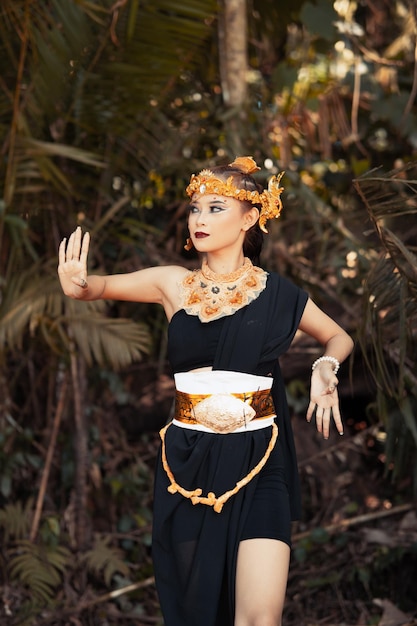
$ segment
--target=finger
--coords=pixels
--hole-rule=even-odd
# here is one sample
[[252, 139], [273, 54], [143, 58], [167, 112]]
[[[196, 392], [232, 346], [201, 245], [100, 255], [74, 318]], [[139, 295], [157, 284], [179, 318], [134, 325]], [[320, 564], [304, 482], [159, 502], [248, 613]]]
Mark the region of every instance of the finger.
[[86, 232], [83, 237], [81, 250], [80, 261], [86, 268], [87, 265], [87, 259], [89, 247], [90, 237], [90, 233]]
[[344, 435], [344, 429], [343, 424], [340, 413], [339, 407], [340, 406], [336, 405], [333, 408], [333, 417], [337, 430], [340, 435]]
[[313, 413], [314, 413], [315, 403], [311, 401], [309, 403], [306, 415], [306, 419], [309, 423], [311, 421]]
[[337, 378], [334, 379], [334, 380], [330, 382], [329, 386], [329, 390], [331, 391], [332, 394], [337, 388], [338, 382], [339, 382]]
[[319, 407], [317, 407], [316, 412], [316, 427], [318, 432], [321, 433], [323, 432], [323, 409], [322, 409]]
[[66, 260], [69, 261], [73, 259], [74, 240], [75, 238], [75, 230], [70, 236], [67, 246], [66, 251]]
[[336, 390], [336, 387], [332, 385], [329, 385], [321, 394], [322, 396], [329, 395], [333, 394]]
[[59, 265], [61, 265], [65, 263], [66, 244], [67, 242], [66, 238], [64, 238], [61, 242], [59, 248], [59, 257], [58, 255], [59, 261]]
[[329, 438], [330, 430], [330, 409], [325, 409], [323, 412], [323, 423], [322, 432], [324, 439], [328, 439]]
[[83, 289], [87, 289], [88, 288], [88, 284], [86, 280], [83, 278], [74, 277], [73, 280], [74, 283], [78, 285]]
[[339, 382], [337, 378], [334, 377], [329, 381], [328, 385], [325, 390], [321, 393], [322, 396], [331, 394], [335, 392], [337, 388], [338, 382]]
[[332, 394], [335, 390], [336, 390], [338, 382], [338, 380], [334, 380], [329, 383], [329, 389]]
[[81, 244], [82, 232], [80, 227], [77, 227], [75, 231], [74, 243], [73, 250], [73, 257], [77, 260], [79, 259], [80, 255]]

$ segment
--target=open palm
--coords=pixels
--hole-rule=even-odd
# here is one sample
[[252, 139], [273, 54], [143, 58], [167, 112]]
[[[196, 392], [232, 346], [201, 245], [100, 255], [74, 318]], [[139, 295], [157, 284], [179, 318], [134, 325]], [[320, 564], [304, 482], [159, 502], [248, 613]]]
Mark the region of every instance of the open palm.
[[339, 404], [339, 399], [337, 389], [338, 380], [333, 371], [329, 368], [318, 368], [313, 371], [311, 379], [310, 400], [306, 417], [310, 422], [315, 411], [317, 429], [327, 440], [330, 432], [330, 424], [332, 415], [339, 434], [343, 434], [343, 426], [340, 413]]
[[88, 233], [83, 234], [79, 226], [71, 235], [67, 243], [66, 239], [63, 239], [59, 248], [59, 258], [58, 273], [61, 285], [63, 290], [66, 295], [74, 298], [79, 298], [87, 285], [87, 260], [90, 238]]

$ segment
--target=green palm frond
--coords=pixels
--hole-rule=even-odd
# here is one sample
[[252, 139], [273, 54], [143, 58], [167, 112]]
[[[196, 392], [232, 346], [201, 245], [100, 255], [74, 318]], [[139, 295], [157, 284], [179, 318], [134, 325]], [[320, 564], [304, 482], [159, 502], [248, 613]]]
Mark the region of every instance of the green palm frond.
[[402, 398], [405, 381], [416, 382], [413, 371], [417, 350], [417, 261], [416, 250], [417, 220], [411, 218], [417, 215], [417, 180], [409, 175], [415, 173], [415, 166], [412, 164], [378, 177], [374, 171], [355, 181], [355, 185], [369, 212], [382, 246], [380, 257], [370, 272], [366, 281], [364, 297], [365, 308], [364, 323], [361, 334], [363, 344], [371, 342], [375, 358], [373, 371], [377, 381], [390, 396]]
[[97, 168], [102, 168], [106, 165], [98, 156], [82, 149], [50, 142], [38, 141], [27, 137], [17, 142], [15, 153], [15, 182], [16, 186], [15, 193], [20, 196], [37, 195], [52, 189], [65, 197], [71, 194], [77, 196], [80, 191], [73, 185], [71, 168], [67, 167], [65, 171], [57, 161], [64, 159]]
[[[369, 365], [380, 387], [391, 397], [402, 396], [404, 381], [415, 381], [413, 354], [416, 340], [415, 327], [417, 321], [415, 300], [409, 283], [397, 269], [391, 258], [383, 256], [374, 266], [370, 272], [365, 283], [363, 300], [364, 306], [364, 312], [361, 336], [364, 347], [370, 344], [372, 348]], [[367, 352], [365, 348], [364, 353], [366, 358]]]
[[[76, 65], [81, 61], [83, 54], [92, 39], [91, 19], [81, 7], [79, 2], [61, 4], [60, 0], [53, 0], [47, 4], [43, 3], [27, 3], [23, 0], [4, 0], [1, 5], [0, 14], [0, 30], [2, 45], [1, 69], [3, 78], [8, 85], [8, 78], [14, 77], [20, 58], [24, 61], [25, 95], [22, 104], [29, 118], [40, 121], [39, 111], [50, 118], [55, 118], [57, 110], [73, 88], [72, 79]], [[33, 135], [37, 134], [39, 128], [36, 126], [32, 128]], [[18, 40], [13, 38], [14, 33], [20, 33]]]
[[377, 404], [380, 417], [385, 424], [387, 433], [386, 450], [386, 467], [392, 467], [393, 478], [397, 479], [409, 473], [412, 467], [414, 483], [417, 492], [417, 464], [415, 460], [415, 452], [417, 448], [417, 377], [414, 370], [417, 357], [417, 249], [416, 243], [417, 227], [417, 191], [416, 168], [413, 163], [403, 168], [381, 175], [379, 171], [373, 171], [354, 182], [373, 222], [381, 245], [380, 257], [374, 264], [364, 285], [363, 301], [364, 305], [363, 321], [359, 335], [363, 353], [377, 386]]
[[385, 458], [385, 468], [386, 474], [390, 474], [394, 481], [404, 479], [411, 479], [414, 486], [414, 490], [417, 491], [417, 465], [416, 460], [417, 438], [417, 423], [416, 419], [417, 409], [417, 402], [415, 397], [409, 396], [398, 403], [394, 403], [385, 397], [380, 397], [378, 404], [382, 421], [386, 424]]
[[82, 302], [69, 299], [62, 294], [57, 278], [44, 277], [37, 265], [30, 269], [13, 278], [4, 293], [4, 298], [0, 306], [0, 350], [17, 350], [22, 348], [23, 340], [28, 333], [34, 335], [38, 330], [52, 349], [61, 353], [71, 349], [74, 342], [76, 348], [84, 357], [90, 366], [94, 359], [100, 364], [109, 363], [116, 368], [121, 368], [142, 357], [143, 353], [150, 352], [150, 333], [144, 324], [125, 319], [114, 319], [106, 316], [106, 305], [104, 301]]
[[[163, 0], [143, 2], [132, 0], [114, 10], [113, 2], [102, 0], [92, 3], [86, 0], [64, 4], [59, 0], [52, 0], [48, 3], [26, 3], [22, 0], [4, 0], [0, 9], [0, 71], [4, 88], [0, 96], [0, 126], [12, 140], [6, 144], [9, 155], [4, 195], [10, 205], [15, 194], [19, 193], [19, 204], [26, 200], [22, 213], [30, 212], [34, 203], [27, 195], [43, 193], [51, 188], [62, 194], [82, 195], [82, 186], [74, 184], [73, 170], [67, 163], [71, 160], [90, 166], [90, 178], [105, 159], [96, 157], [97, 149], [108, 157], [119, 171], [124, 172], [127, 160], [131, 176], [146, 177], [149, 170], [160, 164], [164, 154], [164, 138], [176, 132], [160, 107], [171, 95], [180, 75], [209, 63], [207, 42], [215, 36], [214, 21], [218, 8], [215, 0], [192, 0], [184, 5]], [[14, 109], [16, 82], [16, 70], [20, 61], [23, 65], [24, 91], [21, 95], [17, 115]], [[109, 140], [112, 146], [110, 151], [105, 150]], [[97, 185], [97, 176], [95, 183], [86, 184], [90, 188]]]
[[29, 138], [26, 138], [21, 140], [24, 151], [27, 156], [36, 159], [36, 157], [58, 157], [70, 160], [76, 161], [79, 163], [94, 167], [103, 168], [105, 165], [101, 157], [80, 148], [67, 145], [55, 142], [54, 143], [50, 142], [41, 141]]
[[29, 499], [24, 505], [20, 500], [15, 503], [7, 503], [0, 511], [0, 526], [3, 530], [4, 534], [4, 545], [7, 545], [11, 537], [18, 540], [22, 539], [28, 535], [30, 527], [33, 504], [33, 499]]
[[137, 360], [141, 360], [144, 353], [148, 353], [150, 349], [150, 337], [148, 329], [144, 324], [124, 319], [116, 319], [95, 315], [84, 308], [81, 314], [79, 303], [77, 303], [78, 314], [73, 316], [67, 313], [65, 317], [65, 322], [71, 330], [72, 337], [78, 350], [83, 356], [89, 366], [95, 361], [101, 365], [109, 363], [116, 369], [122, 368]]
[[[82, 118], [87, 125], [96, 124], [99, 119], [105, 124], [116, 124], [119, 130], [134, 120], [140, 121], [141, 113], [144, 109], [148, 112], [151, 99], [156, 99], [158, 103], [162, 102], [182, 70], [200, 65], [206, 60], [207, 48], [204, 43], [213, 33], [211, 25], [218, 9], [216, 3], [211, 0], [190, 0], [190, 2], [174, 4], [168, 0], [149, 1], [140, 3], [134, 2], [128, 3], [126, 10], [120, 12], [114, 35], [120, 44], [108, 49], [108, 54], [102, 56], [94, 69], [86, 79], [91, 86], [90, 95], [83, 94], [85, 107], [82, 107]], [[123, 120], [120, 116], [119, 110], [123, 110]], [[123, 108], [119, 109], [119, 103], [123, 101]], [[107, 106], [103, 108], [103, 101]]]
[[[144, 102], [148, 109], [150, 97], [161, 97], [166, 89], [185, 67], [197, 67], [208, 61], [206, 40], [215, 35], [212, 26], [219, 7], [214, 0], [190, 0], [186, 3], [174, 3], [168, 0], [129, 1], [115, 11], [113, 2], [102, 0], [92, 3], [87, 0], [64, 4], [59, 0], [51, 0], [48, 4], [32, 3], [25, 12], [25, 0], [4, 0], [0, 12], [0, 29], [2, 45], [4, 77], [14, 77], [23, 40], [12, 40], [13, 32], [24, 33], [27, 41], [25, 72], [32, 79], [25, 105], [29, 112], [41, 111], [54, 116], [71, 92], [75, 100], [70, 108], [75, 122], [81, 110], [88, 111], [87, 103], [95, 102], [103, 119], [107, 119], [104, 111], [114, 112], [113, 104], [125, 92], [135, 119]], [[91, 114], [92, 125], [96, 127], [97, 120]], [[13, 99], [9, 96], [8, 101], [11, 107]]]
[[117, 573], [129, 577], [129, 567], [123, 559], [123, 552], [117, 548], [109, 545], [110, 537], [96, 537], [92, 549], [82, 555], [82, 561], [87, 567], [90, 572], [97, 576], [103, 576], [106, 585], [110, 588], [112, 577]]
[[72, 557], [71, 552], [63, 546], [49, 547], [34, 544], [27, 540], [23, 540], [18, 542], [16, 549], [9, 561], [8, 566], [11, 578], [14, 582], [24, 586], [29, 590], [33, 598], [41, 604], [47, 605], [51, 603], [54, 599], [57, 588], [61, 586], [64, 573], [71, 563]]
[[48, 292], [51, 292], [51, 283], [45, 285], [45, 289], [41, 288], [42, 281], [36, 269], [40, 270], [39, 263], [35, 267], [9, 278], [3, 293], [3, 297], [0, 306], [0, 350], [4, 351], [7, 347], [11, 349], [21, 349], [24, 334], [33, 326], [35, 322], [45, 311], [48, 298]]

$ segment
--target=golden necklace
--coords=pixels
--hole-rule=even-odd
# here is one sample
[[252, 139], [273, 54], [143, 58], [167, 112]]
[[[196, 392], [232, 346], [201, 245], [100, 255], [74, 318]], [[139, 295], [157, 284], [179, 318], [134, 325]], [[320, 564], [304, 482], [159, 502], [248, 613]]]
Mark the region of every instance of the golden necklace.
[[266, 288], [267, 272], [253, 265], [249, 258], [245, 258], [244, 265], [232, 273], [224, 274], [217, 274], [209, 268], [206, 260], [203, 261], [201, 269], [189, 273], [180, 283], [182, 302], [182, 308], [190, 315], [197, 315], [202, 322], [209, 322], [234, 313], [254, 300]]

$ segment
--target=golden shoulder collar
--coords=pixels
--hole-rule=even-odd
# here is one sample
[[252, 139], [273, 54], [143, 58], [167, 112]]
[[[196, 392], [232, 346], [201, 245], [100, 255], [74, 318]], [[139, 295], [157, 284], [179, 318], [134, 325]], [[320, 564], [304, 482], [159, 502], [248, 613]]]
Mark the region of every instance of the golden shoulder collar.
[[188, 315], [197, 315], [202, 322], [210, 322], [225, 316], [231, 315], [257, 298], [265, 288], [268, 274], [262, 269], [253, 265], [249, 258], [245, 258], [243, 266], [234, 272], [227, 274], [217, 274], [210, 269], [204, 259], [201, 269], [190, 272], [180, 283], [181, 295], [181, 304]]

